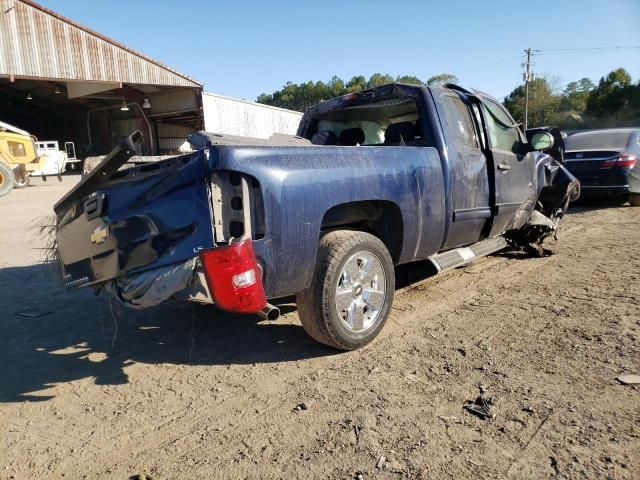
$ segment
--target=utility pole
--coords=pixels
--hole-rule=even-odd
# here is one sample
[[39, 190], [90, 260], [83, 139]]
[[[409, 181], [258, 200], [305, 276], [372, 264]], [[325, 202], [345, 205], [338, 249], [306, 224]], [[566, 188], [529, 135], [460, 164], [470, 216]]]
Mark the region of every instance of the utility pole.
[[533, 78], [533, 73], [531, 70], [531, 55], [532, 51], [530, 47], [524, 51], [526, 52], [527, 58], [526, 64], [522, 65], [525, 67], [525, 71], [523, 75], [525, 83], [525, 94], [524, 117], [524, 125], [525, 131], [528, 127], [528, 112], [529, 90], [529, 83]]

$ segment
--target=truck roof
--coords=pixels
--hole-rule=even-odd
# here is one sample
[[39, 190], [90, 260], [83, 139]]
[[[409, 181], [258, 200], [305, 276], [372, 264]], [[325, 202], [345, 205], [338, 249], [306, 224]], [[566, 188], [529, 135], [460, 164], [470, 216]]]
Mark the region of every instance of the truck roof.
[[347, 94], [320, 102], [308, 108], [304, 114], [314, 114], [321, 113], [349, 106], [354, 106], [360, 103], [368, 103], [374, 100], [392, 97], [415, 96], [419, 90], [424, 86], [398, 83], [391, 83]]

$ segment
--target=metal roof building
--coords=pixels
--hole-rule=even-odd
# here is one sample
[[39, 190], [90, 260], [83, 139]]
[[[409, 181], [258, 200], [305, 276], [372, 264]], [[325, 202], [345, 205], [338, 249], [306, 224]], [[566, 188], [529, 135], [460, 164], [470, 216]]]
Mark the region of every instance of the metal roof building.
[[106, 153], [120, 137], [137, 128], [144, 132], [146, 138], [140, 154], [161, 153], [175, 143], [174, 133], [202, 128], [201, 83], [177, 71], [29, 0], [0, 0], [0, 120], [16, 125], [45, 140], [73, 141], [90, 154]]
[[27, 131], [41, 140], [57, 140], [61, 146], [70, 141], [74, 142], [80, 158], [107, 153], [119, 139], [135, 130], [142, 130], [145, 139], [138, 153], [143, 156], [176, 152], [191, 132], [204, 129], [220, 133], [266, 138], [275, 133], [295, 134], [301, 113], [202, 92], [202, 83], [182, 73], [29, 0], [0, 0], [0, 120]]
[[202, 87], [200, 83], [177, 71], [145, 56], [96, 32], [61, 16], [29, 0], [2, 0], [3, 21], [0, 31], [0, 45], [4, 46], [0, 54], [0, 72], [8, 73], [9, 77], [32, 78], [44, 78], [81, 81], [115, 82], [133, 84], [185, 87]]

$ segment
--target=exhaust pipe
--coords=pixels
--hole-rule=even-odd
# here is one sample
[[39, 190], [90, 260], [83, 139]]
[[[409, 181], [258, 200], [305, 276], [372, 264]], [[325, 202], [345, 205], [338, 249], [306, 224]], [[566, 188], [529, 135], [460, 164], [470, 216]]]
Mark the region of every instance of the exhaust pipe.
[[262, 320], [274, 321], [278, 319], [280, 315], [280, 309], [272, 304], [267, 303], [265, 307], [261, 310], [256, 313]]

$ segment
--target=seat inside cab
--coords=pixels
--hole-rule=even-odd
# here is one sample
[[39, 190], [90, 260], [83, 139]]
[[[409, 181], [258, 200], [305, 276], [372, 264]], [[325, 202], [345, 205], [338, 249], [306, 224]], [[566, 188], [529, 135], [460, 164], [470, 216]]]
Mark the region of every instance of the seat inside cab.
[[342, 108], [319, 114], [312, 119], [309, 135], [312, 144], [319, 145], [354, 146], [423, 146], [428, 144], [423, 134], [423, 128], [416, 102], [413, 97], [389, 99]]

